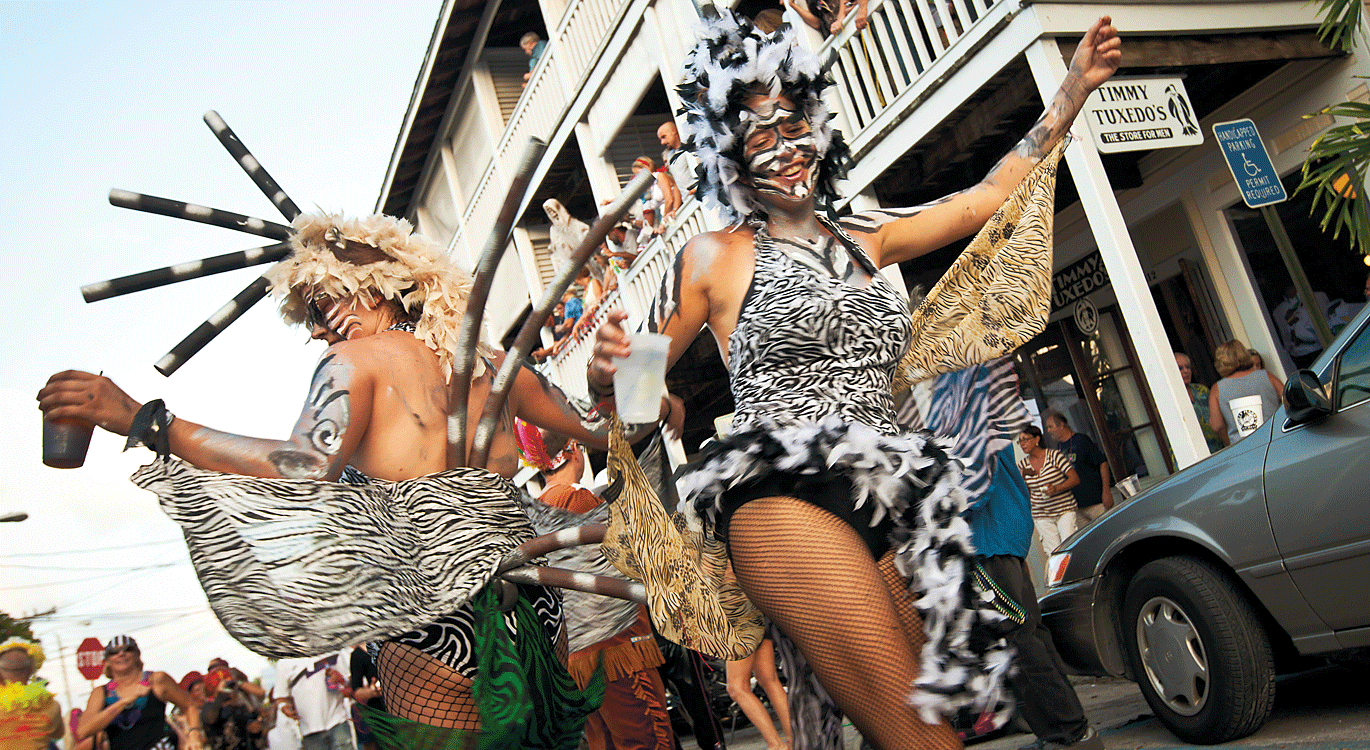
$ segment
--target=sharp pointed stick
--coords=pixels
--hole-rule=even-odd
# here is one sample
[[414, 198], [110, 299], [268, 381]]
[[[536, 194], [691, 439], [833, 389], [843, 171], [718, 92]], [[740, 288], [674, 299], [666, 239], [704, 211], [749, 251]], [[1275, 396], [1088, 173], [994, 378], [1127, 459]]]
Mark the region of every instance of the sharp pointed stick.
[[114, 189], [109, 192], [109, 202], [116, 206], [203, 223], [257, 235], [280, 241], [287, 241], [292, 233], [289, 226], [256, 218], [199, 205], [121, 190]]
[[448, 449], [448, 464], [453, 467], [467, 465], [483, 467], [483, 463], [470, 465], [466, 460], [466, 427], [470, 385], [485, 305], [498, 265], [509, 242], [511, 232], [533, 173], [546, 150], [547, 144], [539, 138], [530, 138], [479, 262], [459, 335], [457, 356], [449, 386]]
[[287, 256], [290, 251], [287, 243], [278, 243], [264, 246], [175, 265], [81, 286], [82, 297], [88, 303], [184, 281], [262, 264], [275, 262]]
[[154, 365], [155, 369], [165, 376], [170, 376], [191, 357], [199, 351], [254, 304], [266, 296], [270, 285], [265, 277], [259, 277], [197, 328]]
[[634, 178], [591, 227], [584, 239], [573, 253], [570, 262], [553, 281], [537, 306], [525, 321], [494, 380], [472, 442], [471, 465], [483, 467], [492, 441], [499, 414], [513, 382], [515, 374], [537, 340], [538, 332], [581, 268], [603, 241], [609, 232], [627, 213], [632, 205], [653, 183], [655, 175], [645, 169]]
[[216, 111], [210, 110], [204, 114], [204, 120], [222, 144], [230, 153], [252, 180], [288, 221], [292, 221], [302, 212], [265, 170]]

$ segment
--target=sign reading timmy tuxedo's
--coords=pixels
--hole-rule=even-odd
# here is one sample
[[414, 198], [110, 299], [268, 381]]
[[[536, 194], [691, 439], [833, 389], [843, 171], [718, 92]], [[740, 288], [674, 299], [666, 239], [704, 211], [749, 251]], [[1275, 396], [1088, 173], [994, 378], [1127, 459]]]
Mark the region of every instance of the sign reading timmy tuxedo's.
[[1113, 78], [1088, 96], [1081, 116], [1088, 124], [1098, 150], [1104, 153], [1199, 145], [1203, 143], [1203, 134], [1181, 78], [1177, 77]]
[[1106, 287], [1111, 283], [1103, 263], [1101, 253], [1096, 250], [1058, 272], [1052, 277], [1052, 310], [1059, 310], [1099, 289]]

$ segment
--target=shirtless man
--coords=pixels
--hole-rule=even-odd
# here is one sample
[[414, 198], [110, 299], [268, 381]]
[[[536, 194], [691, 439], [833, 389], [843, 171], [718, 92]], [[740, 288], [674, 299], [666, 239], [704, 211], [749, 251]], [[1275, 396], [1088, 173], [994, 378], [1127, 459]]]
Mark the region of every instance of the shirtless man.
[[[448, 261], [442, 248], [410, 230], [408, 223], [382, 216], [360, 219], [315, 214], [295, 220], [291, 256], [267, 273], [286, 321], [308, 325], [311, 337], [329, 344], [316, 369], [302, 410], [289, 438], [278, 440], [233, 435], [177, 417], [166, 427], [170, 452], [193, 466], [228, 475], [265, 478], [254, 485], [240, 477], [199, 474], [174, 462], [156, 462], [134, 478], [174, 507], [183, 497], [216, 509], [211, 483], [233, 482], [234, 501], [256, 503], [262, 517], [299, 503], [298, 484], [272, 483], [273, 479], [312, 480], [307, 495], [321, 512], [377, 524], [376, 536], [394, 527], [370, 518], [383, 508], [346, 504], [344, 485], [333, 484], [349, 466], [379, 484], [420, 479], [435, 486], [437, 498], [408, 507], [406, 496], [392, 495], [386, 501], [402, 524], [442, 527], [434, 548], [411, 553], [424, 569], [479, 569], [466, 585], [479, 592], [490, 572], [469, 560], [470, 549], [484, 546], [495, 558], [532, 533], [508, 483], [481, 472], [452, 475], [448, 467], [466, 462], [448, 455], [448, 385], [470, 277]], [[412, 632], [413, 622], [396, 617], [351, 618], [389, 637], [381, 647], [378, 661], [387, 705], [395, 716], [436, 726], [474, 730], [480, 722], [470, 694], [476, 670], [474, 645], [444, 646], [485, 625], [473, 619], [468, 599], [458, 610]], [[514, 416], [600, 446], [606, 445], [605, 426], [587, 422], [550, 383], [526, 367], [518, 372], [485, 468], [507, 478], [518, 469], [518, 451], [511, 429]], [[104, 376], [68, 370], [54, 375], [37, 395], [46, 418], [81, 418], [121, 435], [129, 434], [141, 405]], [[503, 353], [482, 347], [480, 374], [472, 379], [466, 434], [474, 434]], [[333, 622], [330, 597], [352, 598], [348, 585], [327, 578], [329, 565], [283, 569], [284, 577], [316, 580], [325, 622]], [[197, 528], [180, 519], [195, 555], [193, 536], [196, 532], [237, 545], [253, 544], [208, 518]], [[289, 631], [273, 642], [273, 634], [230, 629], [236, 638], [282, 652], [297, 648]], [[552, 641], [560, 630], [559, 599], [545, 591], [535, 608]], [[417, 571], [380, 571], [377, 578], [409, 581]], [[345, 566], [365, 565], [370, 558], [357, 546]], [[216, 598], [203, 575], [207, 595], [222, 609], [243, 604]], [[662, 411], [683, 421], [683, 408], [662, 403]], [[425, 611], [422, 592], [409, 611]], [[232, 564], [224, 563], [218, 574], [233, 575]], [[469, 482], [455, 491], [445, 489], [459, 480]], [[358, 545], [373, 533], [363, 528]], [[398, 601], [400, 591], [380, 597]], [[167, 495], [168, 484], [183, 488]], [[274, 630], [292, 629], [274, 622]]]

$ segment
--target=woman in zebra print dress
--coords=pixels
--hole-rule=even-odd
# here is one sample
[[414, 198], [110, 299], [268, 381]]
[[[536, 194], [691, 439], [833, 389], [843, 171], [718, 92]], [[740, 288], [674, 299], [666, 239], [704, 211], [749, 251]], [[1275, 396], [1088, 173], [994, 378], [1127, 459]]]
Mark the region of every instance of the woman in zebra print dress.
[[[518, 645], [565, 658], [560, 596], [544, 588], [522, 587], [523, 608], [482, 619], [475, 608], [503, 555], [535, 534], [507, 478], [518, 468], [511, 415], [604, 446], [604, 438], [549, 384], [529, 370], [519, 372], [487, 467], [449, 469], [448, 442], [448, 381], [471, 276], [451, 263], [441, 248], [393, 218], [305, 215], [293, 222], [292, 255], [268, 272], [287, 322], [308, 324], [312, 337], [330, 344], [315, 371], [304, 407], [289, 439], [271, 440], [232, 435], [168, 415], [153, 420], [151, 431], [176, 457], [144, 466], [133, 479], [160, 496], [163, 507], [185, 532], [191, 557], [211, 605], [231, 635], [259, 654], [276, 658], [312, 656], [362, 641], [382, 641], [377, 658], [386, 704], [395, 715], [435, 727], [543, 733], [517, 739], [523, 747], [575, 746], [579, 724], [569, 738], [546, 736], [558, 722], [511, 720], [517, 726], [489, 726], [491, 715], [472, 699], [481, 629], [531, 627], [541, 633], [516, 633]], [[45, 418], [79, 418], [137, 440], [149, 430], [134, 423], [143, 407], [102, 375], [70, 371], [54, 375], [38, 395]], [[472, 382], [469, 432], [473, 432], [503, 353], [483, 350], [487, 367]], [[566, 709], [572, 724], [590, 709], [579, 703]]]
[[[831, 203], [845, 148], [830, 124], [818, 62], [798, 48], [786, 30], [767, 35], [723, 10], [687, 57], [681, 93], [688, 147], [700, 160], [696, 193], [736, 224], [727, 230], [700, 234], [684, 246], [663, 283], [648, 328], [670, 335], [672, 364], [708, 326], [728, 367], [736, 409], [732, 435], [706, 454], [682, 483], [682, 495], [704, 527], [726, 538], [737, 579], [752, 602], [797, 645], [824, 689], [877, 749], [958, 746], [956, 735], [935, 714], [964, 705], [961, 695], [995, 691], [980, 674], [986, 659], [1002, 678], [1007, 653], [985, 655], [952, 565], [970, 551], [955, 461], [930, 434], [902, 434], [895, 422], [890, 383], [911, 336], [907, 301], [877, 272], [975, 233], [1065, 134], [1089, 94], [1115, 72], [1122, 54], [1116, 31], [1105, 16], [1086, 32], [1059, 92], [1027, 136], [979, 184], [925, 206], [863, 212], [832, 223], [818, 212]], [[611, 400], [613, 359], [628, 354], [628, 340], [618, 313], [598, 331], [588, 376], [592, 391]], [[796, 727], [796, 747], [813, 746]]]

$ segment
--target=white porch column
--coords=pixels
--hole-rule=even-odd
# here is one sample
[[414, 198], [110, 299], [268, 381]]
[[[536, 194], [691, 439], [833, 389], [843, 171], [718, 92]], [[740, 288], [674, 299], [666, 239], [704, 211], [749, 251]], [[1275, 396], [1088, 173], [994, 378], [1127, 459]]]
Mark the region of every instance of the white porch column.
[[[1098, 152], [1082, 123], [1080, 132], [1085, 134], [1067, 149], [1066, 158], [1082, 204], [1113, 286], [1135, 348], [1139, 365], [1145, 373], [1162, 424], [1179, 468], [1183, 468], [1209, 455], [1198, 419], [1190, 404], [1135, 248]], [[1067, 71], [1060, 49], [1054, 38], [1046, 37], [1027, 47], [1025, 55], [1044, 102], [1050, 102]]]

